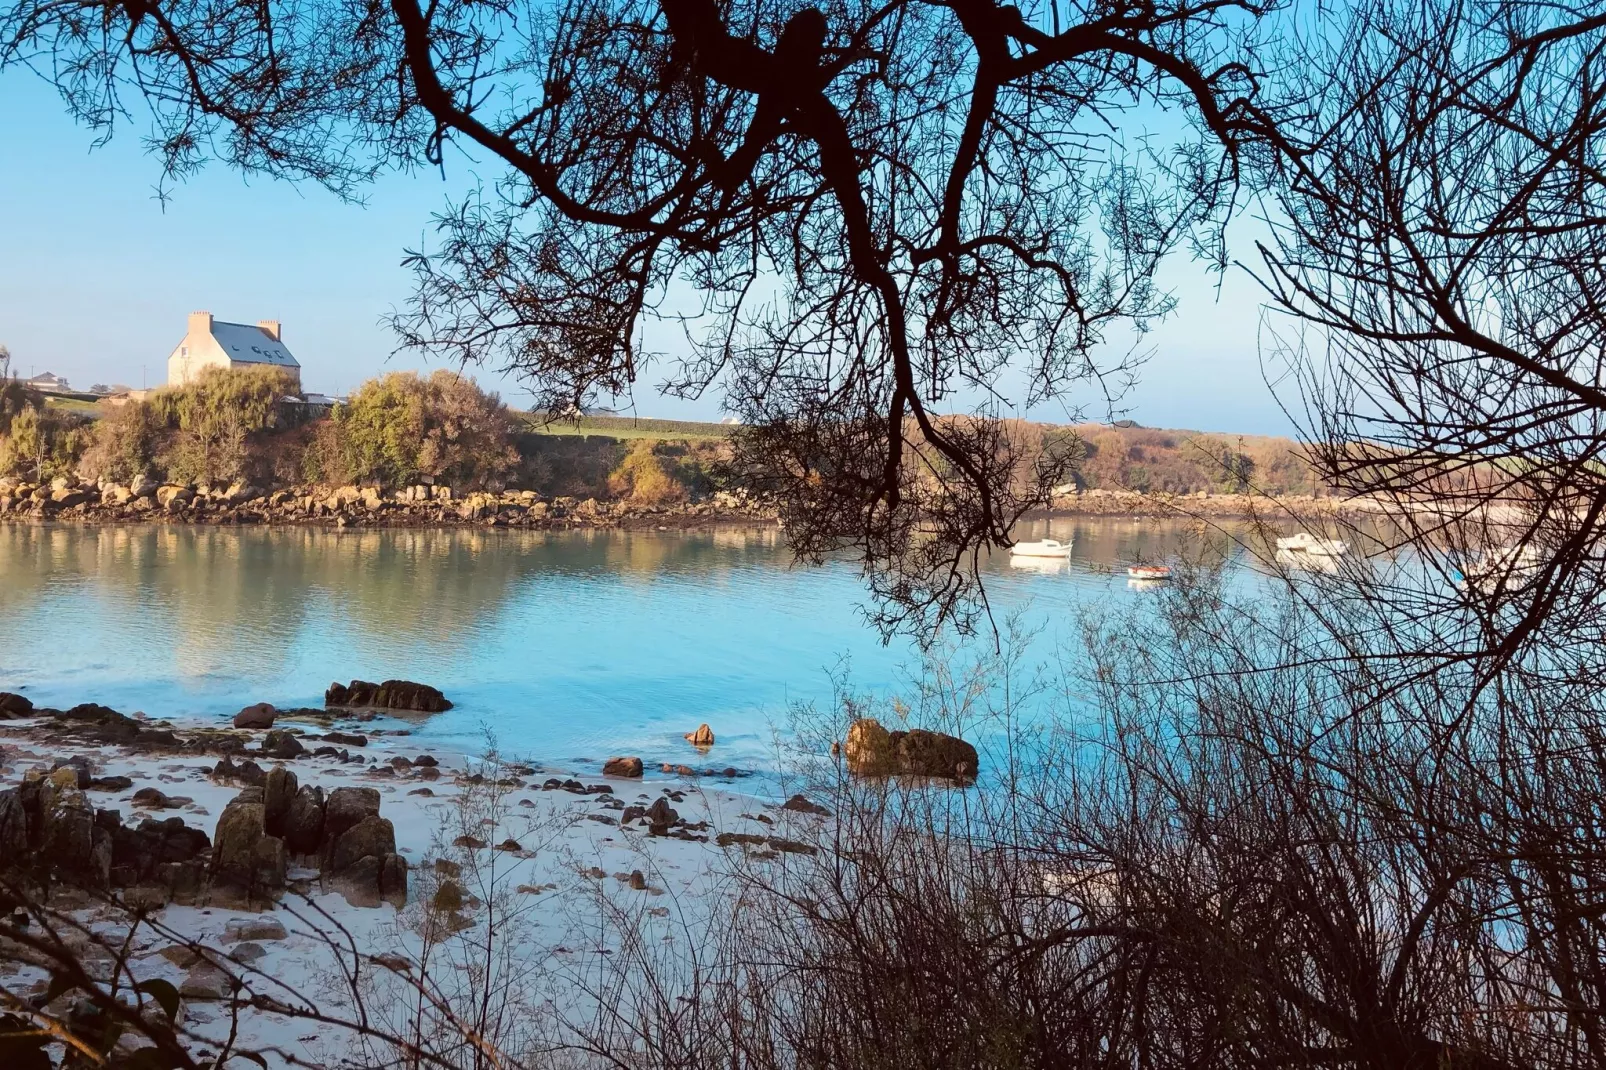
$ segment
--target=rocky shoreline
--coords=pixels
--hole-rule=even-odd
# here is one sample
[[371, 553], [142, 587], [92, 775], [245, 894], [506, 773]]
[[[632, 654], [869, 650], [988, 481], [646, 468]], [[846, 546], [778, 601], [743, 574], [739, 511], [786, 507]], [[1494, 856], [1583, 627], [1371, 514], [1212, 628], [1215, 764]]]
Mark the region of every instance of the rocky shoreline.
[[[60, 477], [45, 485], [8, 478], [0, 479], [0, 520], [31, 522], [60, 521], [99, 524], [158, 522], [204, 525], [309, 525], [342, 529], [356, 527], [472, 527], [547, 530], [671, 530], [730, 525], [776, 525], [778, 512], [739, 493], [719, 491], [703, 500], [658, 506], [593, 498], [546, 497], [529, 490], [455, 492], [451, 487], [421, 485], [392, 490], [369, 486], [263, 488], [238, 482], [228, 485], [174, 484], [139, 478], [127, 484]], [[1108, 517], [1241, 519], [1277, 515], [1363, 515], [1374, 511], [1368, 502], [1305, 496], [1278, 499], [1236, 494], [1150, 494], [1121, 490], [1094, 489], [1055, 498], [1051, 508], [1028, 515], [1037, 518]]]
[[390, 491], [373, 486], [263, 488], [238, 482], [226, 486], [202, 484], [161, 484], [142, 478], [126, 484], [59, 477], [48, 484], [35, 484], [0, 478], [0, 520], [102, 523], [168, 522], [207, 525], [310, 525], [332, 527], [495, 527], [549, 530], [612, 528], [679, 528], [721, 524], [775, 524], [776, 511], [755, 504], [742, 495], [720, 492], [702, 501], [662, 506], [559, 496], [547, 498], [528, 490], [454, 492], [450, 487], [421, 485]]
[[[597, 970], [643, 938], [651, 944], [701, 931], [726, 909], [732, 867], [779, 867], [801, 853], [812, 854], [830, 815], [798, 796], [783, 804], [688, 778], [654, 783], [589, 774], [584, 782], [563, 771], [490, 756], [421, 753], [409, 727], [391, 727], [360, 708], [278, 710], [259, 704], [212, 717], [160, 720], [88, 703], [61, 710], [37, 707], [21, 694], [0, 693], [0, 975], [8, 991], [67, 1016], [83, 997], [60, 987], [39, 942], [66, 931], [80, 963], [111, 963], [132, 984], [172, 996], [163, 1013], [194, 1043], [295, 1053], [300, 1065], [338, 1065], [361, 1031], [332, 1025], [309, 1030], [305, 1020], [362, 1021], [362, 1004], [325, 983], [357, 966], [383, 977], [423, 977], [432, 941], [507, 939], [543, 978]], [[400, 691], [390, 681], [372, 686], [417, 705], [424, 690]], [[363, 681], [340, 686], [349, 698]]]

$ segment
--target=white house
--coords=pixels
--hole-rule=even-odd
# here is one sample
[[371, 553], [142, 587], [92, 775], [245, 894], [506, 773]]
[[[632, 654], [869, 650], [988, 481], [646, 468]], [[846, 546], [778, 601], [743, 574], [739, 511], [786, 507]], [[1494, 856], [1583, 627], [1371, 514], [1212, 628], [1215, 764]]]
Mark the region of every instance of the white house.
[[282, 341], [281, 324], [275, 320], [264, 320], [252, 325], [215, 320], [208, 311], [190, 313], [187, 333], [168, 359], [168, 385], [181, 386], [192, 381], [204, 369], [266, 365], [278, 367], [293, 377], [298, 385], [300, 380], [300, 365]]
[[24, 385], [46, 392], [55, 392], [64, 393], [70, 391], [70, 385], [66, 379], [49, 372], [46, 372], [23, 381]]

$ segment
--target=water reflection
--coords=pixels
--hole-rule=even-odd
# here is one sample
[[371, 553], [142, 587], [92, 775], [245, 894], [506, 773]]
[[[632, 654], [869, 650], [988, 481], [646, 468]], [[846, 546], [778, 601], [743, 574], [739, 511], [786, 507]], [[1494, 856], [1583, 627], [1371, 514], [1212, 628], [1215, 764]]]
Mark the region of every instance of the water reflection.
[[[628, 752], [677, 757], [682, 733], [708, 721], [720, 736], [722, 761], [762, 763], [772, 752], [771, 728], [794, 702], [830, 700], [830, 671], [848, 656], [856, 687], [885, 691], [901, 686], [915, 655], [905, 642], [887, 644], [863, 623], [863, 585], [852, 562], [797, 568], [772, 527], [685, 534], [599, 532], [554, 534], [484, 530], [233, 529], [159, 525], [125, 528], [0, 525], [0, 690], [24, 687], [39, 703], [93, 701], [159, 715], [226, 715], [251, 701], [310, 706], [332, 679], [408, 677], [445, 688], [459, 706], [419, 727], [422, 735], [471, 744], [483, 725], [519, 752], [562, 758]], [[985, 563], [994, 610], [1029, 612], [1049, 644], [1073, 641], [1072, 608], [1088, 599], [1127, 597], [1126, 564], [1237, 553], [1225, 537], [1201, 540], [1188, 526], [1110, 520], [1064, 520], [1027, 525], [1020, 538], [1070, 541], [1070, 559], [1026, 562], [997, 553]]]

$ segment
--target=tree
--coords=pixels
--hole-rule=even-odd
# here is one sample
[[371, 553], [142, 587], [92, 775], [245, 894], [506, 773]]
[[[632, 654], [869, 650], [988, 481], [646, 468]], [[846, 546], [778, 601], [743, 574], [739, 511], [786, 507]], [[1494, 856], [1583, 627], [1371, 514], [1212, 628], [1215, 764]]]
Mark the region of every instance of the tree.
[[1395, 607], [1393, 663], [1405, 677], [1446, 669], [1470, 674], [1480, 688], [1500, 686], [1508, 668], [1525, 678], [1588, 679], [1600, 673], [1606, 587], [1606, 393], [1602, 389], [1606, 287], [1598, 250], [1606, 243], [1606, 111], [1599, 106], [1606, 21], [1597, 4], [1540, 5], [1503, 0], [1373, 1], [1340, 33], [1301, 45], [1300, 58], [1312, 75], [1301, 100], [1310, 116], [1274, 160], [1280, 217], [1257, 269], [1281, 317], [1279, 349], [1299, 375], [1313, 460], [1337, 490], [1385, 502], [1393, 526], [1375, 534], [1385, 551], [1408, 547], [1427, 575], [1397, 574], [1395, 587], [1370, 589]]
[[[633, 391], [661, 343], [655, 323], [686, 332], [663, 389], [690, 397], [717, 386], [744, 426], [736, 441], [750, 478], [778, 503], [794, 549], [808, 559], [851, 547], [891, 609], [883, 623], [965, 621], [981, 551], [1010, 543], [1010, 525], [1066, 478], [1070, 455], [1022, 456], [997, 417], [1089, 384], [1114, 405], [1134, 370], [1131, 359], [1098, 357], [1172, 307], [1153, 275], [1165, 255], [1185, 248], [1223, 263], [1221, 236], [1249, 157], [1266, 139], [1256, 54], [1275, 0], [1167, 0], [1161, 4], [845, 2], [820, 8], [770, 0], [567, 0], [554, 6], [446, 3], [210, 5], [191, 0], [131, 7], [118, 0], [10, 0], [0, 61], [48, 67], [76, 116], [108, 129], [133, 93], [153, 104], [166, 174], [183, 177], [210, 154], [246, 170], [317, 181], [348, 195], [384, 166], [444, 165], [456, 146], [504, 166], [502, 180], [439, 219], [437, 247], [411, 257], [418, 293], [396, 322], [405, 344], [514, 369], [528, 378], [544, 411], [569, 411]], [[1146, 136], [1152, 115], [1182, 116], [1174, 147]], [[689, 290], [701, 306], [693, 313], [665, 301]]]

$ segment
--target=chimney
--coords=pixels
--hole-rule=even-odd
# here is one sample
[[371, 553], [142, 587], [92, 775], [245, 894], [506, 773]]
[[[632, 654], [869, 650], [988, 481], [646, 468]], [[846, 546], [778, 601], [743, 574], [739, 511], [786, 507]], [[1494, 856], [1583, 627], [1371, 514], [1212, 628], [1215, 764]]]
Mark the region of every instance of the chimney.
[[280, 321], [274, 320], [263, 320], [258, 322], [258, 327], [276, 341], [282, 341], [281, 334], [281, 326]]
[[211, 313], [206, 311], [197, 311], [189, 314], [188, 321], [188, 334], [193, 335], [211, 335], [213, 318]]

